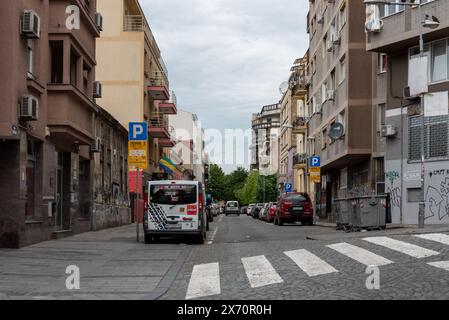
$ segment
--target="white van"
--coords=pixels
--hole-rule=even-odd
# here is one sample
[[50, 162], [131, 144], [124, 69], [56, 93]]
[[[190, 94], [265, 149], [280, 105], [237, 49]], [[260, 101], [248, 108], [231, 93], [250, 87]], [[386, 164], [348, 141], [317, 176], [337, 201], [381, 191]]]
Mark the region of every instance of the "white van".
[[191, 236], [196, 238], [199, 243], [203, 244], [206, 236], [207, 220], [205, 209], [205, 195], [202, 183], [195, 181], [152, 181], [148, 183], [148, 208], [144, 218], [144, 225], [145, 243], [150, 243], [155, 239], [162, 237], [178, 237]]

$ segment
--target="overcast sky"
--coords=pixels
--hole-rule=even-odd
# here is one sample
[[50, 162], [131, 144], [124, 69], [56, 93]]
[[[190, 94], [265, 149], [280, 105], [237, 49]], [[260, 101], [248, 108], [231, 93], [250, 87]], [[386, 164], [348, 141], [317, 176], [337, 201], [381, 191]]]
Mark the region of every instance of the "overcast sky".
[[306, 17], [308, 10], [308, 0], [139, 0], [142, 6], [158, 43], [169, 72], [170, 86], [176, 93], [178, 98], [178, 107], [197, 114], [204, 128], [217, 128], [221, 130], [229, 128], [249, 129], [251, 114], [260, 111], [261, 106], [278, 102], [280, 98], [279, 85], [288, 78], [291, 65], [295, 59], [304, 55], [308, 45], [308, 36], [306, 32]]

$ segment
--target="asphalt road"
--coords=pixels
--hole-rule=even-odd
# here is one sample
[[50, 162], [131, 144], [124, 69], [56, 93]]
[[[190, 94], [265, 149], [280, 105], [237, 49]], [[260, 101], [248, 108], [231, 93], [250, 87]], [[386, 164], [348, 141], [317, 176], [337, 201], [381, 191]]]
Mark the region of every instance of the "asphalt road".
[[[414, 235], [388, 235], [380, 237], [377, 233], [362, 233], [358, 237], [344, 238], [342, 233], [331, 228], [312, 226], [290, 225], [279, 227], [244, 216], [222, 216], [215, 220], [208, 237], [208, 244], [194, 247], [169, 290], [161, 299], [176, 299], [247, 300], [270, 299], [275, 300], [320, 299], [449, 299], [449, 234], [432, 235], [430, 239], [424, 239]], [[328, 236], [329, 240], [309, 240], [321, 234]]]

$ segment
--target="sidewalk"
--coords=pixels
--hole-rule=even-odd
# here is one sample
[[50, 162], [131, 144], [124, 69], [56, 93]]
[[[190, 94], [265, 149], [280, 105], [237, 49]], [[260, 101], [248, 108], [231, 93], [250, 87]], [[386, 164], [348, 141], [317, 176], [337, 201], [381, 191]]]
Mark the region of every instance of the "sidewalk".
[[[102, 299], [156, 299], [166, 291], [174, 280], [180, 268], [189, 255], [192, 247], [173, 242], [149, 245], [143, 244], [143, 235], [141, 231], [141, 243], [136, 243], [136, 225], [130, 225], [122, 227], [77, 235], [72, 237], [44, 242], [18, 250], [0, 249], [0, 300], [5, 299]], [[80, 290], [67, 290], [65, 283], [67, 278], [66, 269], [68, 265], [77, 265], [80, 270]]]
[[[386, 230], [379, 230], [356, 232], [346, 232], [342, 230], [337, 233], [327, 234], [323, 234], [308, 238], [311, 240], [332, 240], [340, 238], [354, 238], [361, 237], [402, 235], [413, 234], [441, 233], [449, 232], [449, 225], [426, 225], [424, 229], [420, 229], [417, 225], [410, 225], [388, 224]], [[321, 221], [316, 221], [315, 224], [316, 226], [332, 228], [335, 229], [337, 224]]]

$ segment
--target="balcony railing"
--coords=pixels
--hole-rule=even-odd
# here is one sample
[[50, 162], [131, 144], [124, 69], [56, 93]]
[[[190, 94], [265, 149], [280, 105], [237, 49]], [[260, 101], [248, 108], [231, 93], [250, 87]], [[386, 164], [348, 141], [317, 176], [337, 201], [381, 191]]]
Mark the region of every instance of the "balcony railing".
[[144, 31], [145, 21], [143, 16], [139, 15], [125, 15], [124, 18], [124, 31], [129, 32], [140, 32]]
[[309, 158], [308, 154], [297, 154], [293, 156], [293, 165], [295, 166], [299, 166], [301, 165], [306, 166], [307, 164], [308, 158]]
[[169, 126], [168, 125], [168, 121], [166, 117], [162, 114], [158, 113], [153, 113], [155, 114], [151, 114], [148, 121], [149, 121], [149, 127], [164, 128], [166, 128], [168, 131]]

